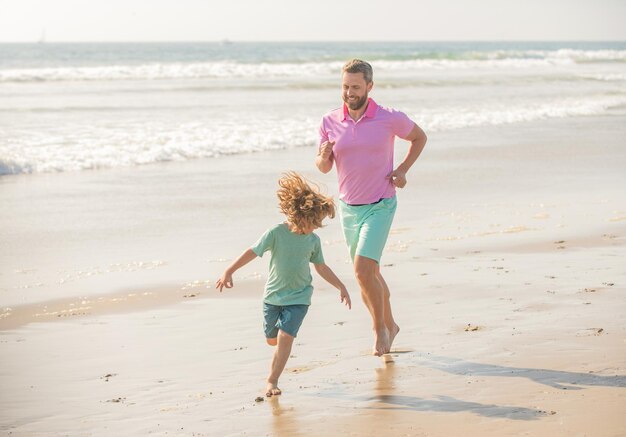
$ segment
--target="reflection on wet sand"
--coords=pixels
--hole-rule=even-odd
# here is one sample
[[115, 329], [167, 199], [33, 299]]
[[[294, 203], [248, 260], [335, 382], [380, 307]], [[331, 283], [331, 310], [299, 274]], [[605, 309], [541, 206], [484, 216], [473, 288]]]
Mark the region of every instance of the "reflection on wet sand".
[[278, 437], [297, 436], [301, 435], [300, 431], [301, 423], [300, 425], [297, 419], [297, 412], [293, 406], [281, 406], [281, 396], [274, 396], [267, 399], [267, 400], [272, 412], [272, 427], [273, 431], [272, 435]]
[[384, 395], [390, 395], [394, 393], [395, 387], [395, 379], [397, 375], [397, 368], [394, 362], [384, 363], [384, 367], [379, 368], [375, 368], [376, 374], [375, 394], [379, 396]]

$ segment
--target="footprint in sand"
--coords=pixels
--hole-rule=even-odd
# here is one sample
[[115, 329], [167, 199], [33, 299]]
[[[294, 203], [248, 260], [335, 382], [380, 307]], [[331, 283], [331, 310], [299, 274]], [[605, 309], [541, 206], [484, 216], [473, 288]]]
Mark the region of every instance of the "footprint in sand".
[[108, 400], [105, 402], [116, 403], [124, 403], [126, 399], [125, 397], [118, 397], [120, 398], [116, 398]]
[[106, 382], [109, 382], [109, 379], [113, 377], [117, 376], [117, 374], [109, 373], [99, 378], [102, 379]]
[[287, 372], [292, 373], [301, 373], [310, 371], [317, 368], [332, 364], [334, 364], [330, 362], [315, 362], [310, 365], [297, 367], [286, 369]]
[[403, 354], [415, 352], [415, 350], [414, 349], [404, 348], [395, 348], [390, 351], [390, 354]]
[[605, 329], [601, 328], [588, 328], [578, 331], [576, 334], [577, 337], [592, 336], [599, 336], [603, 334]]
[[556, 248], [557, 250], [561, 250], [566, 249], [566, 246], [563, 244], [567, 242], [564, 240], [558, 240], [560, 241], [555, 241], [554, 244], [557, 245]]
[[394, 357], [397, 357], [402, 354], [405, 354], [415, 352], [413, 351], [415, 350], [406, 348], [407, 349], [398, 348], [394, 349], [393, 349], [388, 353], [381, 356], [382, 361], [386, 364], [394, 363]]
[[[390, 354], [383, 354], [386, 355], [398, 356], [402, 354], [406, 354], [415, 352], [415, 350], [414, 349], [406, 348], [394, 348], [388, 353]], [[372, 352], [370, 351], [362, 351], [360, 356], [368, 356], [368, 357], [372, 356]]]

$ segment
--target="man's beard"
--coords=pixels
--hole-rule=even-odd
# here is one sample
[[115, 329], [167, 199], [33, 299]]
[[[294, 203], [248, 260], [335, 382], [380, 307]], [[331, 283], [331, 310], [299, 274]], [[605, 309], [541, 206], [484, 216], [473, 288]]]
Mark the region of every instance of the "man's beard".
[[344, 101], [350, 110], [358, 110], [362, 108], [367, 102], [368, 100], [368, 95], [367, 93], [362, 97], [351, 101], [347, 99], [348, 98], [344, 96]]

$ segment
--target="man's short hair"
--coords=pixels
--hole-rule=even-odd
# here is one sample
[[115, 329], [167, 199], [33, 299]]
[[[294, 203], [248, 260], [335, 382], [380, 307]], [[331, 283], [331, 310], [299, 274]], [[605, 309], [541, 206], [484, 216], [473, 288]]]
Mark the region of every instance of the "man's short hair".
[[343, 66], [342, 73], [363, 73], [366, 83], [369, 83], [373, 81], [373, 71], [372, 67], [368, 62], [358, 59], [352, 59]]

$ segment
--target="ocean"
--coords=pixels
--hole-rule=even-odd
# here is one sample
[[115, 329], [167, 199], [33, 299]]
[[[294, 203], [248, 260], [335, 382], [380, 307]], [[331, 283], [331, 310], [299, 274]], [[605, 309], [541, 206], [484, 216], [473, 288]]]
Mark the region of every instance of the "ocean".
[[381, 104], [403, 110], [428, 133], [474, 127], [513, 124], [521, 126], [537, 120], [624, 113], [626, 109], [626, 42], [478, 42], [248, 43], [224, 41], [213, 43], [166, 43], [0, 44], [0, 177], [21, 174], [65, 172], [137, 166], [173, 161], [183, 161], [316, 145], [319, 121], [324, 113], [340, 105], [340, 68], [347, 59], [358, 56], [373, 63], [375, 87], [371, 95]]

